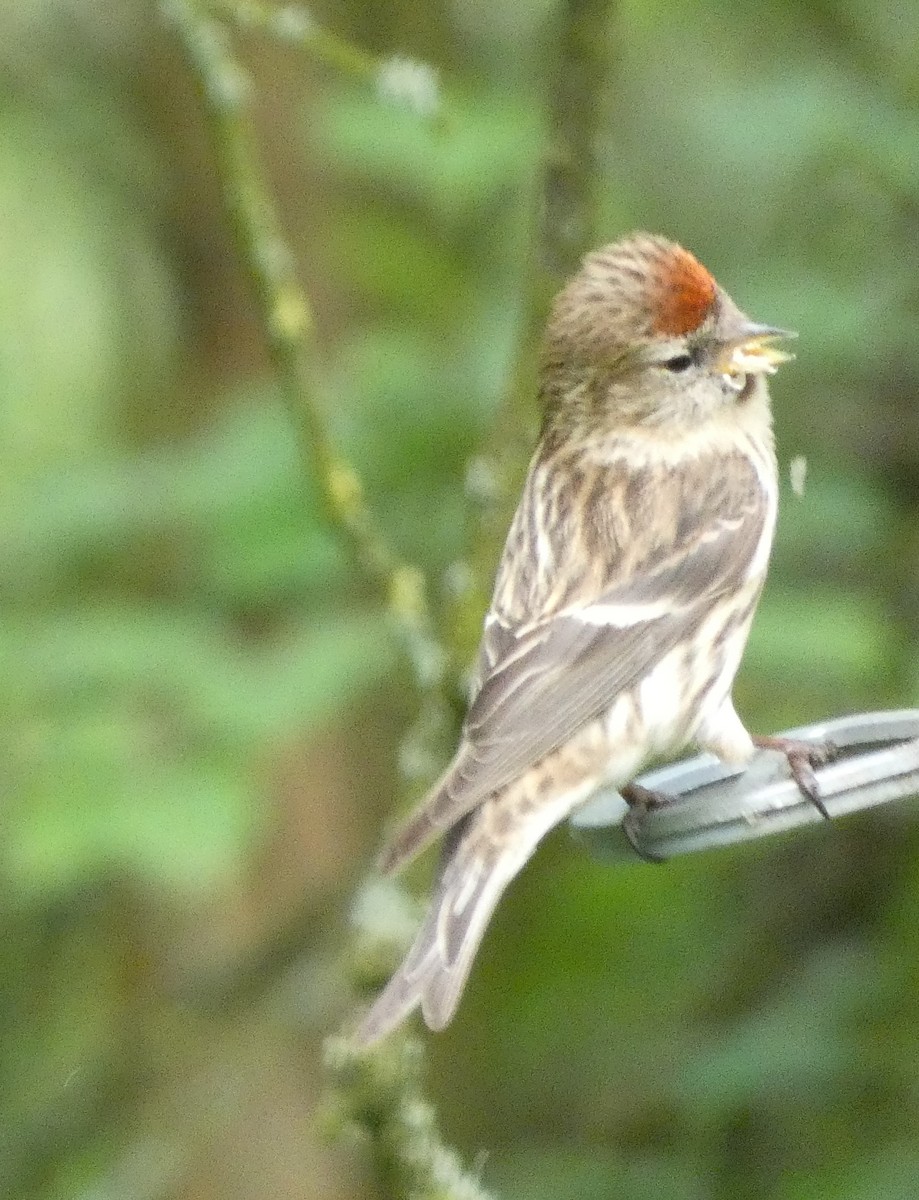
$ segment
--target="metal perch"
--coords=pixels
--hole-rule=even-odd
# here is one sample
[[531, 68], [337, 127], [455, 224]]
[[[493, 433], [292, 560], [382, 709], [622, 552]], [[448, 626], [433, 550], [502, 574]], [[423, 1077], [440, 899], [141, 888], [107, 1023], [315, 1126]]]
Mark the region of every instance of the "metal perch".
[[[677, 797], [675, 803], [650, 810], [639, 823], [638, 839], [643, 854], [662, 859], [766, 836], [823, 820], [818, 811], [792, 781], [784, 755], [773, 750], [759, 750], [746, 768], [727, 767], [707, 753], [646, 773], [636, 781], [645, 788]], [[833, 743], [839, 752], [832, 762], [816, 770], [821, 797], [833, 818], [919, 794], [919, 708], [842, 717], [788, 731], [782, 736]], [[574, 815], [570, 823], [573, 834], [597, 858], [610, 862], [635, 861], [635, 853], [621, 826], [628, 807], [618, 791], [602, 791]]]

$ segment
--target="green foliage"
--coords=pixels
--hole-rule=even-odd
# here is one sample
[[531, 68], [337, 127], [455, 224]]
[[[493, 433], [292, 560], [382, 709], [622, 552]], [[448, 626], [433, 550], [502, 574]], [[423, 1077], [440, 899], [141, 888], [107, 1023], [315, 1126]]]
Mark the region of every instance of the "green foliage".
[[[3, 855], [14, 895], [40, 896], [73, 886], [105, 867], [138, 871], [171, 886], [203, 886], [238, 863], [251, 841], [259, 803], [250, 765], [267, 749], [328, 719], [354, 694], [392, 669], [394, 653], [384, 620], [357, 605], [298, 614], [295, 606], [346, 579], [342, 557], [305, 494], [289, 429], [269, 396], [234, 407], [214, 429], [190, 446], [37, 475], [25, 483], [0, 535], [14, 588], [0, 640], [9, 759], [16, 784], [8, 816]], [[168, 596], [128, 596], [115, 585], [123, 571], [131, 578], [155, 545], [171, 545], [175, 563]], [[79, 599], [55, 602], [71, 578], [92, 580]], [[266, 626], [258, 639], [247, 638], [239, 622], [255, 612]]]
[[[0, 56], [9, 85], [0, 102], [0, 740], [4, 762], [0, 851], [0, 1193], [14, 1197], [345, 1196], [369, 1191], [312, 1144], [316, 1030], [330, 1028], [348, 1001], [323, 947], [340, 941], [342, 898], [368, 862], [400, 737], [413, 714], [386, 620], [329, 529], [292, 425], [267, 373], [200, 133], [200, 110], [179, 58], [129, 4], [124, 15], [38, 1], [0, 16]], [[431, 1042], [440, 1124], [482, 1162], [483, 1185], [507, 1197], [905, 1200], [916, 1192], [919, 1064], [915, 1013], [919, 879], [910, 806], [898, 811], [671, 866], [610, 871], [588, 862], [560, 833], [503, 903], [455, 1027]], [[738, 708], [761, 731], [846, 711], [919, 703], [919, 443], [916, 305], [917, 14], [900, 5], [620, 4], [610, 29], [593, 31], [608, 64], [595, 144], [602, 240], [638, 226], [662, 230], [692, 246], [751, 315], [799, 329], [798, 356], [773, 386], [780, 461], [808, 457], [804, 497], [786, 490], [773, 568], [738, 686]], [[537, 0], [378, 5], [342, 0], [322, 10], [331, 28], [377, 51], [412, 54], [442, 67], [443, 107], [432, 120], [381, 101], [365, 78], [347, 80], [247, 37], [265, 162], [315, 305], [323, 358], [321, 403], [395, 549], [430, 572], [435, 597], [486, 586], [493, 553], [477, 544], [474, 506], [493, 502], [489, 473], [467, 489], [470, 459], [514, 457], [532, 418], [531, 398], [507, 404], [533, 360], [526, 311], [540, 257], [539, 176], [564, 148], [547, 144], [545, 118], [564, 6]], [[417, 1064], [393, 1051], [398, 1077], [415, 1087]], [[433, 1123], [426, 1108], [410, 1113], [430, 1149]]]

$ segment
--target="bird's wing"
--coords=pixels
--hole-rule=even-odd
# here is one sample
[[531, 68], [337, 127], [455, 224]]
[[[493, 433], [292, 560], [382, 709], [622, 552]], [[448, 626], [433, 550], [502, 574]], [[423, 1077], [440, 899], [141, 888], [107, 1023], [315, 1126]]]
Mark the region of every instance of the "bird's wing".
[[[389, 870], [415, 854], [425, 843], [572, 737], [580, 728], [610, 708], [618, 695], [634, 686], [677, 644], [692, 637], [719, 598], [736, 592], [749, 576], [767, 521], [769, 500], [754, 466], [747, 456], [738, 453], [709, 462], [707, 470], [692, 467], [670, 467], [663, 488], [660, 473], [645, 469], [617, 482], [620, 489], [628, 489], [633, 516], [629, 556], [616, 546], [605, 566], [603, 583], [586, 593], [567, 595], [560, 609], [517, 623], [493, 608], [488, 616], [479, 659], [480, 685], [466, 717], [461, 744], [450, 767], [424, 805], [410, 821], [383, 860]], [[588, 552], [570, 530], [557, 570], [564, 573], [566, 560]], [[498, 579], [509, 569], [510, 540]], [[644, 538], [644, 551], [636, 556], [633, 543]]]

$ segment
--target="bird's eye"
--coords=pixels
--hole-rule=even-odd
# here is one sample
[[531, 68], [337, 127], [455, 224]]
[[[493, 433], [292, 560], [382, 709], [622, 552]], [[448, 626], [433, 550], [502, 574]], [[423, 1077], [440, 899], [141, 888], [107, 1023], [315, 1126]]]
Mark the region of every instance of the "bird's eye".
[[693, 357], [689, 354], [681, 354], [667, 360], [663, 364], [666, 369], [672, 372], [677, 373], [683, 372], [692, 366], [694, 362]]

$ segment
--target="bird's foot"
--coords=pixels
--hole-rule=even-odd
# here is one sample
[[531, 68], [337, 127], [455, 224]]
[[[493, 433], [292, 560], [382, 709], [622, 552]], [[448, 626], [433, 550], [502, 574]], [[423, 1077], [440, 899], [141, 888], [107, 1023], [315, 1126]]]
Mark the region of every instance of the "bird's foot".
[[670, 794], [649, 789], [635, 783], [620, 788], [620, 794], [629, 806], [629, 810], [625, 815], [622, 822], [622, 829], [630, 845], [637, 855], [647, 861], [659, 864], [666, 862], [664, 857], [650, 852], [642, 846], [640, 836], [643, 818], [652, 810], [668, 806], [678, 801], [679, 797]]
[[802, 793], [826, 820], [832, 819], [820, 795], [819, 787], [814, 768], [824, 765], [834, 759], [838, 753], [838, 747], [830, 741], [811, 741], [775, 736], [753, 736], [753, 742], [758, 748], [778, 751], [786, 757], [792, 777]]

